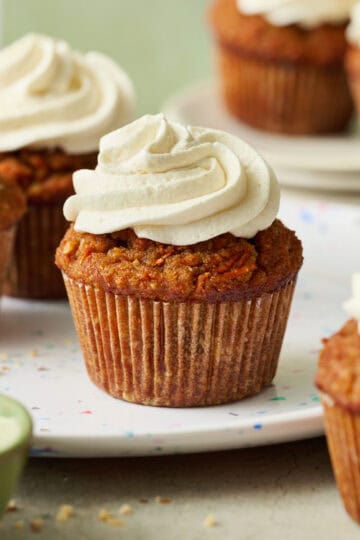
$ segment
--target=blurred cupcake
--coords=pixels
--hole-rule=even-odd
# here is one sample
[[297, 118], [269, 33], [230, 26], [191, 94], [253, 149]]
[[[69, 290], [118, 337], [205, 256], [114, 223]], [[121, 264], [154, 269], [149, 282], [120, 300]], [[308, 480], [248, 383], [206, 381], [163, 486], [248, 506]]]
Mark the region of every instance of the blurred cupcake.
[[141, 117], [138, 121], [101, 138], [97, 169], [77, 171], [74, 175], [75, 196], [68, 199], [64, 208], [66, 218], [73, 222], [57, 251], [56, 261], [63, 274], [89, 375], [96, 384], [117, 398], [150, 405], [181, 407], [209, 405], [234, 401], [259, 392], [274, 379], [297, 275], [302, 263], [301, 242], [276, 218], [279, 202], [279, 187], [273, 172], [256, 151], [237, 138], [221, 131], [183, 126], [169, 121], [162, 115]]
[[28, 211], [19, 226], [7, 292], [16, 296], [32, 298], [54, 298], [66, 296], [61, 276], [54, 264], [54, 252], [66, 229], [66, 223], [62, 214], [62, 204], [72, 192], [72, 172], [78, 168], [95, 166], [99, 140], [101, 135], [128, 122], [133, 115], [134, 97], [132, 84], [126, 74], [107, 57], [99, 53], [82, 54], [73, 50], [65, 43], [46, 36], [30, 34], [0, 51], [0, 98], [2, 105], [0, 112], [0, 176], [16, 182], [24, 189], [28, 202]]
[[320, 355], [316, 383], [321, 392], [321, 398], [324, 410], [325, 427], [330, 454], [337, 483], [346, 509], [353, 519], [360, 523], [360, 274], [356, 274], [353, 278], [353, 298], [345, 304], [346, 309], [353, 318], [347, 322], [343, 328], [329, 339], [324, 340], [324, 346]]
[[238, 118], [254, 127], [270, 131], [291, 134], [316, 134], [340, 131], [346, 127], [352, 115], [353, 106], [343, 65], [346, 48], [345, 29], [354, 0], [317, 0], [215, 0], [211, 12], [211, 22], [218, 47], [218, 57], [224, 97], [229, 111]]
[[6, 274], [12, 251], [16, 228], [18, 222], [23, 216], [25, 212], [25, 198], [21, 190], [17, 185], [4, 180], [0, 176], [0, 295], [1, 295]]
[[351, 22], [347, 30], [347, 37], [349, 45], [346, 57], [346, 65], [349, 81], [356, 107], [359, 119], [360, 119], [360, 2], [358, 2], [352, 12]]

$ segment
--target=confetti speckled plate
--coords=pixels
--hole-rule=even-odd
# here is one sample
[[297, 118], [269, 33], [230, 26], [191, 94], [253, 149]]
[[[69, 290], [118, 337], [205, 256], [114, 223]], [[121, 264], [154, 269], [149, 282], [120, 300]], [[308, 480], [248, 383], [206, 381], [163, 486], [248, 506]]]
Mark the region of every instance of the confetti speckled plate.
[[65, 302], [28, 302], [10, 299], [3, 299], [0, 332], [0, 391], [23, 402], [32, 413], [36, 425], [32, 453], [39, 456], [124, 456], [213, 450], [266, 444], [314, 436], [322, 433], [322, 412], [313, 382], [320, 339], [338, 328], [345, 318], [340, 305], [350, 294], [350, 276], [353, 270], [360, 268], [360, 251], [353, 249], [353, 238], [360, 233], [359, 207], [352, 204], [333, 203], [288, 194], [283, 196], [281, 215], [288, 225], [296, 230], [303, 241], [306, 260], [300, 277], [278, 372], [274, 384], [258, 396], [229, 405], [185, 410], [151, 408], [118, 401], [106, 395], [90, 383], [85, 372], [69, 309]]

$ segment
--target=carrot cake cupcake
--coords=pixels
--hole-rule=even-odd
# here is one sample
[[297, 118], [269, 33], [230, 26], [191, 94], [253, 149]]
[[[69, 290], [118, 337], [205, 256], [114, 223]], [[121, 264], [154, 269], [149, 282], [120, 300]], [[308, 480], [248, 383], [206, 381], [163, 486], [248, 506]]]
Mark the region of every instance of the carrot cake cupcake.
[[123, 70], [106, 56], [94, 52], [83, 54], [73, 50], [64, 42], [42, 35], [30, 34], [0, 51], [0, 100], [2, 105], [0, 112], [0, 177], [17, 182], [23, 189], [28, 201], [28, 211], [19, 226], [7, 289], [11, 295], [32, 298], [55, 298], [64, 296], [65, 292], [61, 276], [54, 264], [54, 252], [66, 229], [66, 223], [62, 214], [63, 203], [72, 192], [72, 172], [79, 168], [95, 166], [99, 140], [101, 135], [126, 123], [132, 118], [134, 106], [134, 94], [132, 84]]
[[217, 44], [218, 56], [224, 99], [230, 112], [243, 121], [257, 128], [275, 132], [294, 134], [315, 134], [340, 131], [345, 128], [351, 118], [353, 107], [344, 68], [344, 57], [346, 50], [345, 30], [354, 0], [319, 0], [315, 1], [305, 0], [215, 0], [210, 13], [211, 23]]
[[25, 210], [25, 198], [19, 187], [15, 184], [7, 181], [0, 177], [0, 295], [1, 295], [6, 274], [12, 251], [16, 228], [17, 224], [24, 214]]
[[63, 274], [89, 375], [96, 384], [117, 398], [150, 405], [181, 407], [218, 404], [233, 401], [258, 392], [271, 383], [275, 374], [297, 275], [302, 263], [302, 246], [296, 235], [276, 219], [279, 203], [279, 185], [272, 170], [253, 148], [237, 138], [224, 132], [198, 127], [184, 127], [160, 115], [146, 116], [101, 138], [98, 165], [95, 170], [80, 170], [74, 174], [75, 195], [66, 200], [64, 211], [66, 218], [73, 222], [57, 250], [56, 261]]
[[316, 383], [321, 393], [321, 398], [324, 410], [325, 427], [330, 454], [337, 483], [346, 509], [353, 519], [360, 523], [360, 274], [355, 274], [353, 278], [353, 298], [346, 303], [345, 307], [352, 318], [335, 334], [329, 339], [324, 340], [324, 346], [320, 355]]
[[349, 45], [346, 57], [346, 64], [350, 86], [353, 95], [359, 119], [360, 119], [360, 2], [358, 2], [352, 12], [351, 22], [347, 30], [347, 37]]

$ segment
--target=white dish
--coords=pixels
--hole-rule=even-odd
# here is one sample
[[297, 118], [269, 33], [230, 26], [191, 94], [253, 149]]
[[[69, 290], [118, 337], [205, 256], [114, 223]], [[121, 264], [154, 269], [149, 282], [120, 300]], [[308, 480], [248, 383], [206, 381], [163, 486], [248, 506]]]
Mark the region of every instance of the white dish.
[[188, 88], [167, 101], [163, 108], [166, 113], [174, 119], [185, 124], [202, 125], [230, 132], [246, 140], [258, 149], [275, 169], [280, 168], [297, 168], [301, 170], [350, 172], [358, 174], [360, 185], [360, 134], [358, 125], [354, 124], [349, 131], [338, 135], [305, 137], [274, 135], [254, 129], [235, 119], [227, 113], [218, 90], [213, 83], [207, 83]]
[[351, 173], [352, 172], [324, 171], [309, 171], [305, 170], [280, 167], [276, 167], [275, 170], [280, 183], [285, 186], [297, 188], [317, 189], [338, 192], [351, 192], [355, 193], [360, 191], [360, 171]]
[[345, 318], [340, 306], [343, 300], [349, 296], [351, 271], [360, 267], [360, 251], [353, 249], [354, 232], [360, 233], [359, 207], [354, 205], [329, 202], [288, 194], [283, 196], [281, 216], [291, 228], [296, 229], [304, 244], [305, 262], [299, 281], [279, 368], [274, 385], [258, 396], [232, 404], [214, 407], [182, 410], [145, 407], [115, 400], [92, 385], [87, 377], [67, 304], [63, 302], [29, 302], [10, 299], [3, 299], [0, 333], [0, 391], [22, 401], [32, 413], [35, 424], [33, 454], [43, 456], [117, 456], [155, 454], [215, 450], [273, 443], [320, 435], [323, 431], [321, 407], [313, 384], [320, 339], [338, 328]]

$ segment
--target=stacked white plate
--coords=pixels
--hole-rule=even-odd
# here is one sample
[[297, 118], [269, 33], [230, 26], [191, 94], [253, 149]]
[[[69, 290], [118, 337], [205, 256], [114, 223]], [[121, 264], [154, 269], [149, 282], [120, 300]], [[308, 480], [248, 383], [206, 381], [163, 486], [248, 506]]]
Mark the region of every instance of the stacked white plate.
[[360, 126], [354, 121], [348, 132], [330, 136], [316, 136], [306, 137], [275, 135], [253, 129], [230, 116], [227, 112], [223, 104], [217, 88], [214, 84], [208, 83], [191, 87], [167, 101], [164, 107], [164, 111], [175, 120], [187, 124], [211, 127], [234, 133], [254, 146], [271, 164], [275, 170], [281, 183], [289, 186], [331, 190], [360, 192]]

